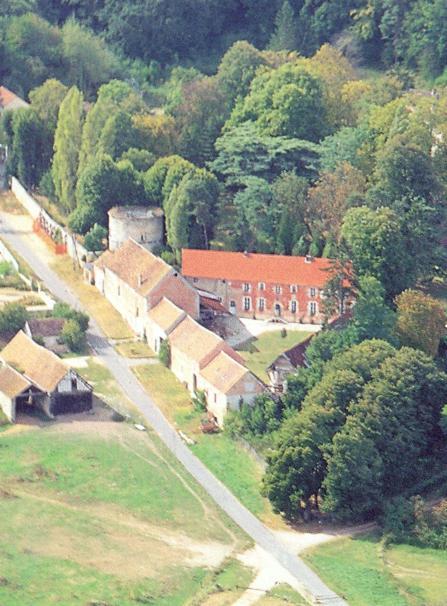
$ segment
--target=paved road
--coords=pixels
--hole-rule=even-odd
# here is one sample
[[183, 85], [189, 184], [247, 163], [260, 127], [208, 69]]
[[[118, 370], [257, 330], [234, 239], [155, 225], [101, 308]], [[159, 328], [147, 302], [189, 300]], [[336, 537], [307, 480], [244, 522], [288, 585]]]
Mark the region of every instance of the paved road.
[[[297, 579], [304, 594], [316, 604], [336, 606], [347, 606], [346, 602], [329, 589], [315, 573], [297, 556], [273, 535], [271, 531], [243, 506], [236, 498], [195, 456], [186, 446], [131, 371], [105, 337], [96, 322], [92, 319], [88, 335], [88, 342], [112, 373], [126, 394], [139, 409], [169, 449], [213, 499], [229, 516], [240, 527], [259, 545], [269, 553]], [[38, 250], [32, 250], [32, 238], [29, 233], [16, 231], [7, 214], [0, 212], [0, 236], [8, 242], [21, 255], [47, 287], [56, 297], [79, 309], [82, 307], [78, 299], [58, 276], [39, 256]]]

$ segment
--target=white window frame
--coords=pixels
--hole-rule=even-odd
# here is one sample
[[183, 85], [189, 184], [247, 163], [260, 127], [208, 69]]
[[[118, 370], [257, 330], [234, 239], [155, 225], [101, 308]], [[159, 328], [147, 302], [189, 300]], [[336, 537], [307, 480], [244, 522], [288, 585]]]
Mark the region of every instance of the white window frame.
[[[290, 301], [289, 310], [290, 308], [291, 313], [297, 313], [298, 311], [298, 303], [296, 299], [294, 299]], [[295, 307], [295, 309], [292, 308]]]
[[275, 285], [274, 288], [274, 293], [277, 295], [281, 295], [282, 293], [282, 287], [279, 285]]
[[[247, 296], [244, 296], [243, 299], [243, 311], [247, 312], [252, 310], [252, 304], [251, 297]], [[248, 300], [248, 308], [246, 304], [246, 303]]]
[[318, 305], [316, 301], [311, 301], [310, 300], [308, 310], [309, 308], [309, 314], [310, 316], [314, 316], [318, 314]]
[[258, 285], [258, 290], [261, 291], [265, 291], [265, 282], [259, 282]]
[[317, 293], [317, 289], [314, 287], [310, 287], [309, 290], [309, 296], [312, 297], [316, 297]]
[[259, 298], [258, 299], [258, 305], [257, 307], [259, 312], [264, 312], [266, 309], [266, 299], [262, 297], [261, 297]]
[[250, 283], [243, 283], [242, 286], [243, 292], [249, 292], [251, 291], [251, 287]]

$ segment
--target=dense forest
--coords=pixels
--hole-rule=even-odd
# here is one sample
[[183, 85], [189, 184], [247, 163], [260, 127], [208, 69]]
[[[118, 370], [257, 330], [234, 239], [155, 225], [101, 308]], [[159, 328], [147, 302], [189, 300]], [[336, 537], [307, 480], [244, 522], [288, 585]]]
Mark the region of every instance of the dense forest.
[[414, 493], [422, 478], [444, 460], [445, 439], [441, 411], [447, 399], [447, 379], [441, 358], [446, 320], [444, 304], [427, 293], [444, 281], [446, 224], [447, 141], [447, 7], [442, 0], [339, 0], [314, 2], [262, 0], [138, 0], [129, 3], [112, 0], [10, 0], [0, 6], [0, 81], [30, 102], [30, 108], [3, 113], [1, 137], [9, 147], [8, 171], [49, 199], [91, 250], [98, 250], [106, 234], [108, 209], [117, 204], [145, 204], [164, 208], [167, 244], [157, 252], [170, 263], [178, 262], [181, 247], [209, 247], [285, 254], [322, 256], [334, 259], [334, 278], [328, 285], [325, 301], [328, 310], [343, 303], [346, 270], [357, 300], [353, 319], [341, 330], [323, 330], [308, 349], [308, 367], [289, 379], [289, 391], [282, 401], [265, 397], [228, 421], [228, 431], [246, 438], [269, 453], [264, 489], [276, 509], [292, 519], [321, 503], [326, 511], [345, 519], [364, 519], [384, 511], [383, 499]]

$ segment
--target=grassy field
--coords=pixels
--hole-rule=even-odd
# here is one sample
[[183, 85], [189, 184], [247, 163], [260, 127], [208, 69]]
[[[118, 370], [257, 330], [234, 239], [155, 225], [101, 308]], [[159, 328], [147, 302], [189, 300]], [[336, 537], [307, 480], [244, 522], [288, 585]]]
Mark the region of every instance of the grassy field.
[[96, 420], [82, 416], [65, 423], [54, 423], [21, 431], [13, 428], [0, 434], [0, 516], [5, 523], [0, 524], [0, 603], [4, 606], [48, 606], [53, 604], [78, 605], [136, 606], [142, 604], [169, 606], [192, 604], [197, 595], [212, 595], [224, 585], [237, 597], [240, 574], [249, 583], [254, 573], [246, 568], [234, 574], [239, 564], [232, 559], [236, 552], [248, 545], [247, 539], [217, 508], [152, 434], [140, 433], [127, 424]]
[[190, 395], [170, 371], [160, 364], [153, 364], [134, 367], [134, 372], [144, 386], [155, 400], [158, 406], [169, 420], [197, 443], [191, 449], [213, 473], [238, 497], [245, 506], [271, 526], [282, 527], [283, 523], [281, 519], [273, 514], [269, 501], [260, 495], [260, 482], [263, 470], [259, 462], [239, 444], [228, 437], [225, 433], [213, 434], [203, 434], [200, 430], [200, 419], [204, 414], [194, 410], [191, 401]]
[[52, 264], [52, 268], [77, 295], [88, 314], [94, 317], [107, 337], [113, 339], [127, 339], [134, 336], [130, 328], [120, 315], [108, 301], [95, 287], [90, 285], [83, 281], [82, 271], [74, 269], [72, 260], [65, 256], [56, 257]]
[[305, 552], [304, 557], [328, 585], [340, 594], [345, 596], [350, 606], [444, 606], [447, 602], [447, 553], [440, 550], [424, 549], [407, 545], [392, 546], [384, 548], [376, 536], [366, 535], [360, 537], [337, 540]]
[[239, 351], [244, 358], [249, 369], [264, 381], [268, 383], [268, 378], [266, 369], [280, 353], [298, 344], [308, 337], [311, 333], [303, 331], [288, 331], [285, 337], [281, 337], [281, 330], [266, 332], [262, 334], [248, 345], [248, 351]]

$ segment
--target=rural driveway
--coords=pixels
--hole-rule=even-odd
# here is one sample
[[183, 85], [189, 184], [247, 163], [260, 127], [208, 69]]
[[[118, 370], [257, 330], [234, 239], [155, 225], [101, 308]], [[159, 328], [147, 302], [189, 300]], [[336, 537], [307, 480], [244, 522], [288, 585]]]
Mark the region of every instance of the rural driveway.
[[[236, 498], [193, 454], [184, 443], [137, 380], [132, 372], [105, 337], [96, 322], [92, 318], [88, 335], [89, 344], [113, 374], [126, 394], [143, 414], [165, 444], [195, 479], [238, 526], [242, 528], [256, 543], [282, 565], [298, 582], [301, 593], [315, 604], [335, 606], [348, 606], [346, 602], [326, 586], [318, 576], [291, 550], [239, 502]], [[79, 309], [82, 307], [78, 299], [58, 276], [49, 266], [41, 248], [42, 243], [36, 235], [32, 233], [30, 220], [28, 230], [21, 225], [19, 229], [15, 226], [15, 216], [0, 212], [0, 236], [16, 250], [56, 297]]]

